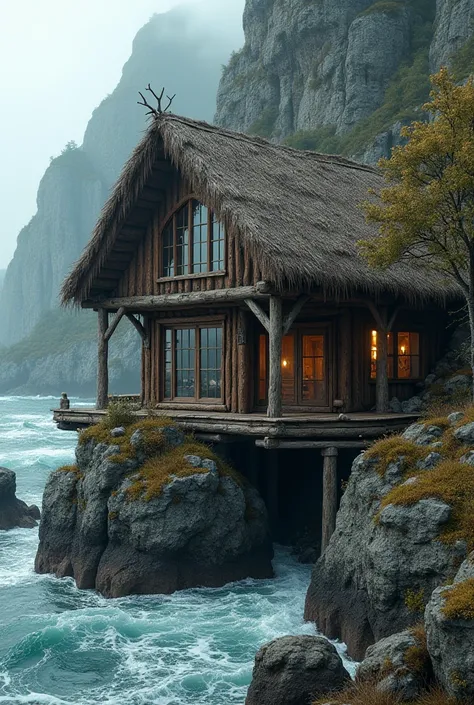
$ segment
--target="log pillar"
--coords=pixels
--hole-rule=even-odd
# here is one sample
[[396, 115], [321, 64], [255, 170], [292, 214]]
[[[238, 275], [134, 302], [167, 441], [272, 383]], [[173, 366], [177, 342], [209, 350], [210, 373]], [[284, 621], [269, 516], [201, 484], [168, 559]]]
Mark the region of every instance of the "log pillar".
[[322, 529], [321, 554], [324, 552], [328, 545], [331, 537], [335, 530], [337, 510], [338, 509], [337, 462], [338, 450], [334, 447], [329, 447], [322, 450], [323, 462], [323, 494], [322, 517]]
[[281, 297], [273, 295], [270, 297], [269, 336], [269, 375], [268, 406], [267, 415], [271, 418], [277, 418], [281, 417], [282, 409], [282, 375], [281, 364], [282, 348], [283, 326], [282, 301]]
[[108, 329], [108, 323], [109, 315], [106, 309], [100, 308], [98, 311], [98, 366], [97, 389], [97, 394], [96, 409], [101, 410], [107, 408], [108, 402], [108, 340], [105, 335]]
[[271, 450], [266, 452], [265, 484], [266, 496], [265, 498], [273, 540], [277, 540], [277, 532], [279, 516], [279, 500], [278, 496], [279, 490], [279, 462], [277, 450]]
[[377, 326], [377, 350], [376, 373], [376, 412], [383, 413], [389, 411], [389, 392], [388, 369], [388, 335], [387, 324]]

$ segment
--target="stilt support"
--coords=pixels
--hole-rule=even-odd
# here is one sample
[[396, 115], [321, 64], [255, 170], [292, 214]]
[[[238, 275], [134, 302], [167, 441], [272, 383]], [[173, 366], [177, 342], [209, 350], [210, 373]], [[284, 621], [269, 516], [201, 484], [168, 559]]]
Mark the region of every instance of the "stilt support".
[[278, 498], [279, 484], [279, 466], [278, 451], [274, 450], [267, 453], [266, 461], [266, 504], [269, 516], [270, 525], [273, 538], [277, 538], [276, 533], [278, 525], [279, 515], [279, 502]]
[[106, 336], [108, 328], [108, 321], [109, 315], [107, 310], [100, 308], [98, 311], [98, 367], [97, 390], [97, 397], [96, 408], [100, 410], [105, 409], [108, 404], [108, 339]]
[[278, 296], [271, 296], [270, 301], [269, 347], [269, 375], [268, 408], [267, 415], [271, 418], [280, 418], [282, 411], [282, 375], [281, 364], [282, 348], [283, 328], [282, 299]]
[[323, 462], [323, 496], [322, 519], [322, 530], [321, 553], [325, 551], [334, 532], [336, 523], [336, 517], [338, 506], [338, 488], [337, 483], [338, 479], [337, 470], [337, 460], [338, 452], [337, 448], [329, 447], [322, 450]]

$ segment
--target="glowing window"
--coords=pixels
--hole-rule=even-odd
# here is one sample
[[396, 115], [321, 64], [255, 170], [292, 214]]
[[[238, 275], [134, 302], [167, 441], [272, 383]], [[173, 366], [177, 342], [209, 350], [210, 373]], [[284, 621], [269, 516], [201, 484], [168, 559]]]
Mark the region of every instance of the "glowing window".
[[[420, 378], [421, 373], [420, 364], [420, 337], [418, 332], [397, 332], [395, 333], [389, 333], [387, 337], [388, 348], [387, 363], [387, 370], [389, 379], [403, 379], [407, 380]], [[371, 378], [376, 380], [377, 354], [377, 331], [372, 330], [370, 342]]]

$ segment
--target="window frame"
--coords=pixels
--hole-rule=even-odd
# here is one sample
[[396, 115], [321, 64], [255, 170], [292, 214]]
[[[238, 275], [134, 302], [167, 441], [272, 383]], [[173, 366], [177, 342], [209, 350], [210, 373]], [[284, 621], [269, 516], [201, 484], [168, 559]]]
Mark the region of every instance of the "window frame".
[[[162, 282], [193, 278], [199, 278], [225, 275], [227, 258], [227, 243], [226, 230], [224, 224], [218, 220], [214, 209], [208, 207], [193, 194], [191, 194], [180, 200], [167, 214], [159, 231], [159, 243], [158, 282]], [[207, 272], [193, 272], [194, 256], [194, 249], [193, 201], [198, 201], [202, 206], [206, 207], [208, 212], [207, 233]], [[178, 251], [177, 234], [177, 215], [187, 204], [188, 210], [188, 242], [187, 246], [188, 254], [188, 273], [182, 274], [176, 274], [178, 261], [177, 256]], [[174, 275], [164, 275], [164, 250], [163, 243], [164, 233], [172, 222], [173, 258]], [[221, 269], [212, 270], [213, 260], [213, 243], [212, 239], [214, 224], [219, 224], [223, 231], [223, 236], [222, 240], [223, 246], [222, 260], [218, 260], [223, 265]]]
[[[387, 361], [392, 360], [392, 365], [394, 376], [388, 376], [388, 380], [390, 384], [414, 384], [424, 379], [423, 370], [423, 332], [420, 328], [412, 326], [405, 326], [401, 325], [391, 330], [388, 335], [392, 335], [393, 354], [387, 354]], [[419, 371], [419, 376], [415, 377], [398, 377], [398, 360], [399, 356], [398, 349], [398, 334], [418, 334], [418, 355], [411, 354], [405, 357], [418, 357]], [[376, 384], [377, 375], [372, 376], [372, 333], [376, 328], [371, 327], [369, 333], [369, 383]]]
[[[333, 352], [332, 344], [333, 326], [328, 322], [308, 322], [294, 326], [288, 331], [288, 335], [293, 334], [295, 339], [295, 353], [296, 367], [294, 380], [295, 402], [283, 402], [283, 409], [315, 410], [319, 412], [324, 412], [332, 410], [332, 384], [331, 367], [334, 363], [332, 356]], [[304, 335], [322, 335], [324, 339], [324, 380], [326, 384], [326, 403], [319, 405], [313, 400], [303, 400], [303, 339]], [[262, 328], [257, 335], [257, 352], [256, 357], [257, 367], [255, 375], [256, 383], [256, 407], [261, 408], [268, 405], [269, 340], [267, 332]], [[266, 394], [265, 399], [259, 399], [261, 378], [259, 365], [260, 361], [259, 348], [260, 334], [266, 338]]]
[[[159, 363], [160, 387], [160, 401], [166, 404], [211, 404], [220, 405], [224, 403], [224, 392], [225, 382], [224, 378], [225, 364], [225, 318], [200, 319], [197, 321], [181, 320], [164, 321], [160, 324], [161, 330], [161, 339]], [[220, 378], [221, 382], [220, 397], [200, 397], [201, 381], [201, 329], [219, 328], [221, 332], [221, 345]], [[195, 393], [193, 397], [186, 397], [176, 396], [177, 387], [176, 382], [176, 330], [191, 330], [195, 330], [194, 379], [194, 385]], [[166, 376], [166, 330], [172, 330], [171, 345], [171, 396], [165, 396]]]

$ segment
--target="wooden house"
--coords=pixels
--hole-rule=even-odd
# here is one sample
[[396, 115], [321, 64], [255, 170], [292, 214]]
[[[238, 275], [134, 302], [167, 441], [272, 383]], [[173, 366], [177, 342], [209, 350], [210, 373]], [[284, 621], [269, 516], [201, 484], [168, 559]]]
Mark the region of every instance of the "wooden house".
[[[460, 294], [443, 279], [403, 263], [384, 271], [371, 269], [358, 254], [357, 241], [375, 234], [360, 207], [371, 189], [379, 189], [384, 182], [377, 170], [342, 158], [299, 151], [166, 113], [155, 119], [123, 170], [84, 253], [63, 285], [62, 302], [97, 310], [99, 330], [99, 364], [97, 410], [106, 408], [108, 397], [107, 353], [109, 340], [122, 316], [127, 316], [143, 338], [141, 399], [143, 406], [164, 410], [191, 430], [213, 437], [246, 436], [265, 448], [323, 448], [329, 473], [338, 447], [361, 447], [369, 439], [407, 424], [411, 418], [387, 413], [391, 396], [402, 401], [412, 396], [440, 353], [446, 333], [446, 301]], [[56, 414], [62, 425], [85, 423], [83, 411]]]

